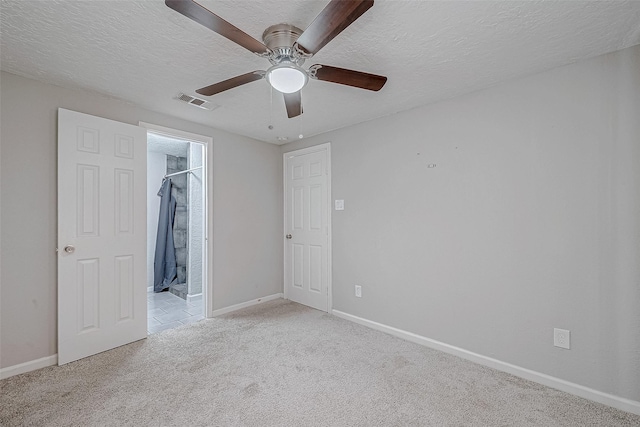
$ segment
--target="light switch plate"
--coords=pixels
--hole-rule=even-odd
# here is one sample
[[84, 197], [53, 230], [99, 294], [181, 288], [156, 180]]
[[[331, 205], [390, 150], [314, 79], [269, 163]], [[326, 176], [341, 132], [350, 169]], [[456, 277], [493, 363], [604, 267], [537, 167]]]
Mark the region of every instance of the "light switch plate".
[[344, 210], [344, 200], [335, 200], [335, 210]]

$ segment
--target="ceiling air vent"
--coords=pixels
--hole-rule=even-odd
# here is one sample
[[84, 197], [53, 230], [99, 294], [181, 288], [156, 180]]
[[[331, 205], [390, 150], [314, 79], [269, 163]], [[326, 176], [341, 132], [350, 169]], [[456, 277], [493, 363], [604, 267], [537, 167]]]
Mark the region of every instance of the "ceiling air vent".
[[199, 108], [209, 110], [213, 110], [219, 107], [219, 105], [211, 103], [205, 100], [197, 98], [187, 95], [183, 93], [179, 93], [175, 98], [176, 99], [182, 101]]

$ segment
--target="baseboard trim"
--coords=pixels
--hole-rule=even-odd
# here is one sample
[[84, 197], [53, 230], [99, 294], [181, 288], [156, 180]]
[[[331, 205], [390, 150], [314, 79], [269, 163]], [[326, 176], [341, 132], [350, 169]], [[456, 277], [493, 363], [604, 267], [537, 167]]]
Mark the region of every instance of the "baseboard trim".
[[589, 400], [607, 405], [633, 414], [640, 415], [640, 402], [620, 397], [567, 381], [492, 358], [406, 331], [333, 309], [332, 314], [343, 319], [404, 339], [408, 341], [450, 354], [486, 366], [572, 394]]
[[0, 379], [5, 379], [17, 375], [29, 372], [40, 369], [46, 367], [56, 365], [58, 361], [57, 354], [53, 354], [55, 355], [45, 357], [31, 361], [3, 368], [0, 369]]
[[266, 302], [278, 299], [282, 299], [284, 296], [282, 292], [275, 294], [256, 299], [219, 309], [213, 311], [211, 317], [215, 317], [255, 305]]
[[195, 300], [196, 299], [202, 300], [203, 293], [198, 293], [198, 294], [194, 294], [192, 295], [188, 294], [187, 297], [187, 302], [191, 302]]

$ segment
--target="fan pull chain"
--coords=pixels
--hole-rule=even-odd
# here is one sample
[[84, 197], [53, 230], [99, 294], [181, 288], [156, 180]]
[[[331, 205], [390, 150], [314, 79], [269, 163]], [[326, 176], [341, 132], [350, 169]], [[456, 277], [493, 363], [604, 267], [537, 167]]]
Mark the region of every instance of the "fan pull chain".
[[302, 132], [302, 128], [303, 114], [300, 114], [298, 117], [299, 129], [299, 133], [298, 138], [301, 139], [304, 137]]
[[270, 108], [269, 113], [270, 111], [269, 122], [269, 129], [272, 130], [273, 128], [273, 88], [270, 84], [269, 86], [270, 90]]

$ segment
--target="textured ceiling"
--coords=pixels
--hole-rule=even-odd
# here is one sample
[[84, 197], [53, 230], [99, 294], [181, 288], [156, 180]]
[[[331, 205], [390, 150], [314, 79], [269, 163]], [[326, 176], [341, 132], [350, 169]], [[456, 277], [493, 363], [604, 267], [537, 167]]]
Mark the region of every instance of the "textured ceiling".
[[[373, 7], [304, 65], [325, 64], [388, 76], [389, 81], [379, 93], [313, 80], [302, 91], [304, 115], [287, 120], [281, 93], [272, 93], [266, 80], [254, 82], [205, 99], [221, 106], [209, 112], [173, 99], [180, 91], [195, 96], [195, 89], [254, 70], [265, 70], [270, 63], [165, 6], [163, 0], [119, 1], [90, 0], [80, 1], [0, 1], [0, 67], [5, 71], [65, 87], [91, 90], [154, 110], [253, 138], [279, 144], [297, 139], [299, 134], [310, 136], [481, 89], [505, 80], [537, 72], [640, 43], [640, 1], [377, 1]], [[287, 0], [221, 1], [201, 0], [201, 4], [259, 40], [266, 27], [283, 21], [304, 29], [325, 6], [327, 1]]]
[[148, 133], [147, 137], [148, 151], [165, 154], [177, 157], [187, 157], [189, 142], [152, 133]]

